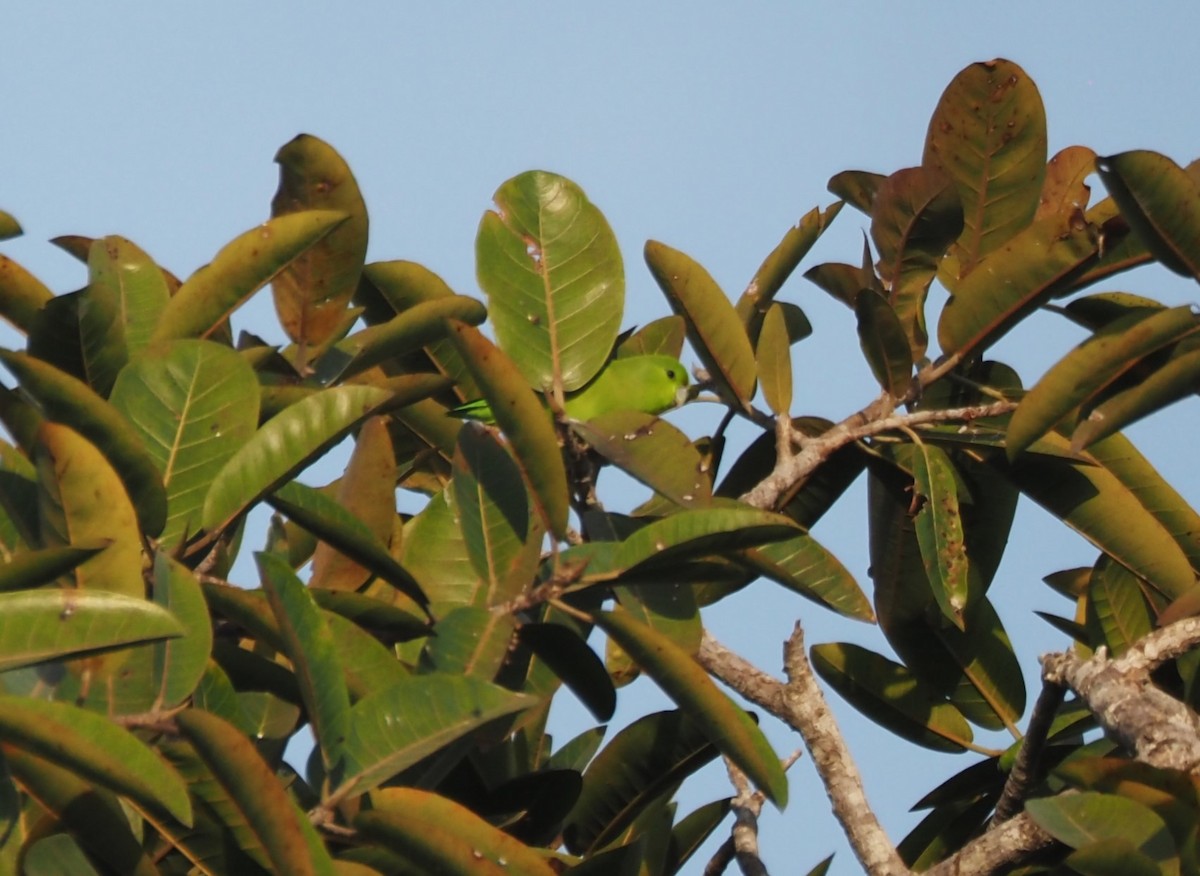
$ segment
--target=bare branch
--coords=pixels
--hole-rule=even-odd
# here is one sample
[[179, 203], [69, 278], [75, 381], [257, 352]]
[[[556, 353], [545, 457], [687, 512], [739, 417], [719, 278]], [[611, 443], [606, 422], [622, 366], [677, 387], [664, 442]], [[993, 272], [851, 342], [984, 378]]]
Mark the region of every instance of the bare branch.
[[981, 876], [999, 871], [1024, 859], [1054, 842], [1053, 838], [1034, 823], [1027, 814], [1023, 813], [1010, 819], [967, 844], [956, 854], [924, 871], [924, 876]]
[[1043, 687], [1031, 715], [1028, 727], [1015, 762], [1010, 772], [996, 806], [989, 829], [993, 829], [1018, 814], [1023, 808], [1024, 800], [1036, 778], [1036, 773], [1055, 714], [1064, 697], [1064, 688], [1058, 684], [1046, 682]]

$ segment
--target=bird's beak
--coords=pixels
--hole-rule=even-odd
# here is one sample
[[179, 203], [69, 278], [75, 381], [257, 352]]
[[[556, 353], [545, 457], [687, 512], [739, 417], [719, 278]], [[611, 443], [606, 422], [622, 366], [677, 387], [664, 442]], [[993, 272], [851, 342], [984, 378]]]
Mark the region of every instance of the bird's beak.
[[677, 388], [675, 395], [675, 407], [682, 407], [689, 399], [689, 387], [685, 386]]

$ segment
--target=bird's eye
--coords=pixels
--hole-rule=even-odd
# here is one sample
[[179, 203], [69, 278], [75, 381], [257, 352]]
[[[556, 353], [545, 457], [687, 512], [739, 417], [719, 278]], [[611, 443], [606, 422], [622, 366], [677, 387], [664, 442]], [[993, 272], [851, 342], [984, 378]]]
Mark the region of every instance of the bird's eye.
[[668, 379], [674, 380], [676, 376], [674, 369], [668, 369], [667, 373]]

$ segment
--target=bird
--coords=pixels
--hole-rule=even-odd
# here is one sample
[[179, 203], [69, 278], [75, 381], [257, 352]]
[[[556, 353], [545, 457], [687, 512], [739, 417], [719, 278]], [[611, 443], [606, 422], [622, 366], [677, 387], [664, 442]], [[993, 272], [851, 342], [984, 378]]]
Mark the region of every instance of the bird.
[[[613, 359], [585, 386], [564, 396], [564, 411], [568, 418], [584, 422], [614, 410], [633, 410], [649, 414], [659, 414], [685, 401], [689, 378], [688, 372], [679, 360], [669, 355], [642, 354]], [[494, 425], [496, 420], [486, 399], [475, 399], [451, 409], [448, 413], [453, 416]]]

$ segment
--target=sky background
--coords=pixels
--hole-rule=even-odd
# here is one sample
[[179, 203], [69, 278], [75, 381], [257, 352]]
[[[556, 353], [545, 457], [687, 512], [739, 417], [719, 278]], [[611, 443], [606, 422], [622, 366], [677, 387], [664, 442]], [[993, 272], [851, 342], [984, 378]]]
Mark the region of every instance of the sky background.
[[[86, 269], [46, 240], [64, 234], [128, 236], [178, 276], [187, 276], [238, 234], [266, 218], [277, 181], [275, 150], [301, 131], [317, 135], [339, 150], [354, 171], [371, 215], [369, 260], [410, 259], [428, 265], [460, 293], [479, 295], [473, 264], [475, 230], [498, 185], [524, 169], [547, 169], [572, 177], [604, 212], [625, 251], [628, 327], [669, 312], [640, 256], [651, 237], [683, 250], [704, 264], [731, 297], [738, 295], [765, 255], [806, 211], [832, 202], [828, 177], [850, 167], [887, 173], [920, 162], [927, 121], [944, 87], [966, 64], [1002, 56], [1021, 64], [1039, 86], [1048, 114], [1050, 153], [1078, 142], [1102, 154], [1151, 147], [1185, 163], [1200, 155], [1200, 80], [1194, 62], [1200, 3], [1071, 4], [834, 3], [345, 3], [205, 2], [6, 3], [0, 13], [3, 114], [0, 124], [0, 207], [17, 216], [27, 235], [0, 247], [60, 293], [83, 286]], [[780, 295], [804, 308], [817, 331], [794, 350], [797, 385], [793, 412], [839, 419], [873, 399], [876, 389], [858, 350], [852, 314], [799, 276], [812, 263], [858, 260], [866, 218], [847, 207]], [[1069, 611], [1039, 580], [1051, 571], [1094, 562], [1095, 550], [1025, 501], [992, 594], [1033, 682], [1038, 655], [1064, 641], [1031, 610]], [[759, 582], [704, 617], [718, 638], [773, 673], [779, 673], [782, 643], [797, 618], [804, 619], [810, 644], [843, 639], [886, 650], [878, 629], [843, 621], [768, 582]], [[928, 754], [893, 739], [832, 696], [834, 708], [866, 775], [868, 794], [896, 842], [919, 820], [907, 808], [937, 781], [975, 758]], [[806, 757], [792, 769], [792, 805], [781, 815], [768, 807], [761, 826], [762, 853], [773, 873], [802, 873], [835, 851], [834, 874], [858, 873]], [[1197, 402], [1191, 398], [1131, 433], [1141, 448], [1193, 504], [1200, 502], [1200, 478], [1185, 456], [1197, 422]], [[1019, 370], [1028, 385], [1080, 336], [1059, 317], [1033, 317], [992, 352]], [[867, 587], [865, 491], [859, 483], [813, 531]], [[1158, 271], [1142, 271], [1100, 288], [1140, 292], [1174, 305], [1196, 299], [1196, 285]], [[684, 788], [682, 810], [729, 794], [722, 770], [716, 766]], [[235, 318], [235, 326], [279, 341], [265, 293]], [[641, 681], [626, 693], [613, 728], [665, 703]], [[693, 438], [714, 427], [714, 409], [700, 407], [671, 415]], [[586, 715], [567, 703], [554, 720], [559, 742], [586, 726]], [[768, 733], [782, 756], [801, 744], [797, 737], [774, 723]], [[636, 504], [643, 494], [621, 487], [606, 497], [615, 511]], [[687, 869], [699, 874], [713, 843]], [[336, 476], [334, 471], [309, 473], [313, 483]]]

